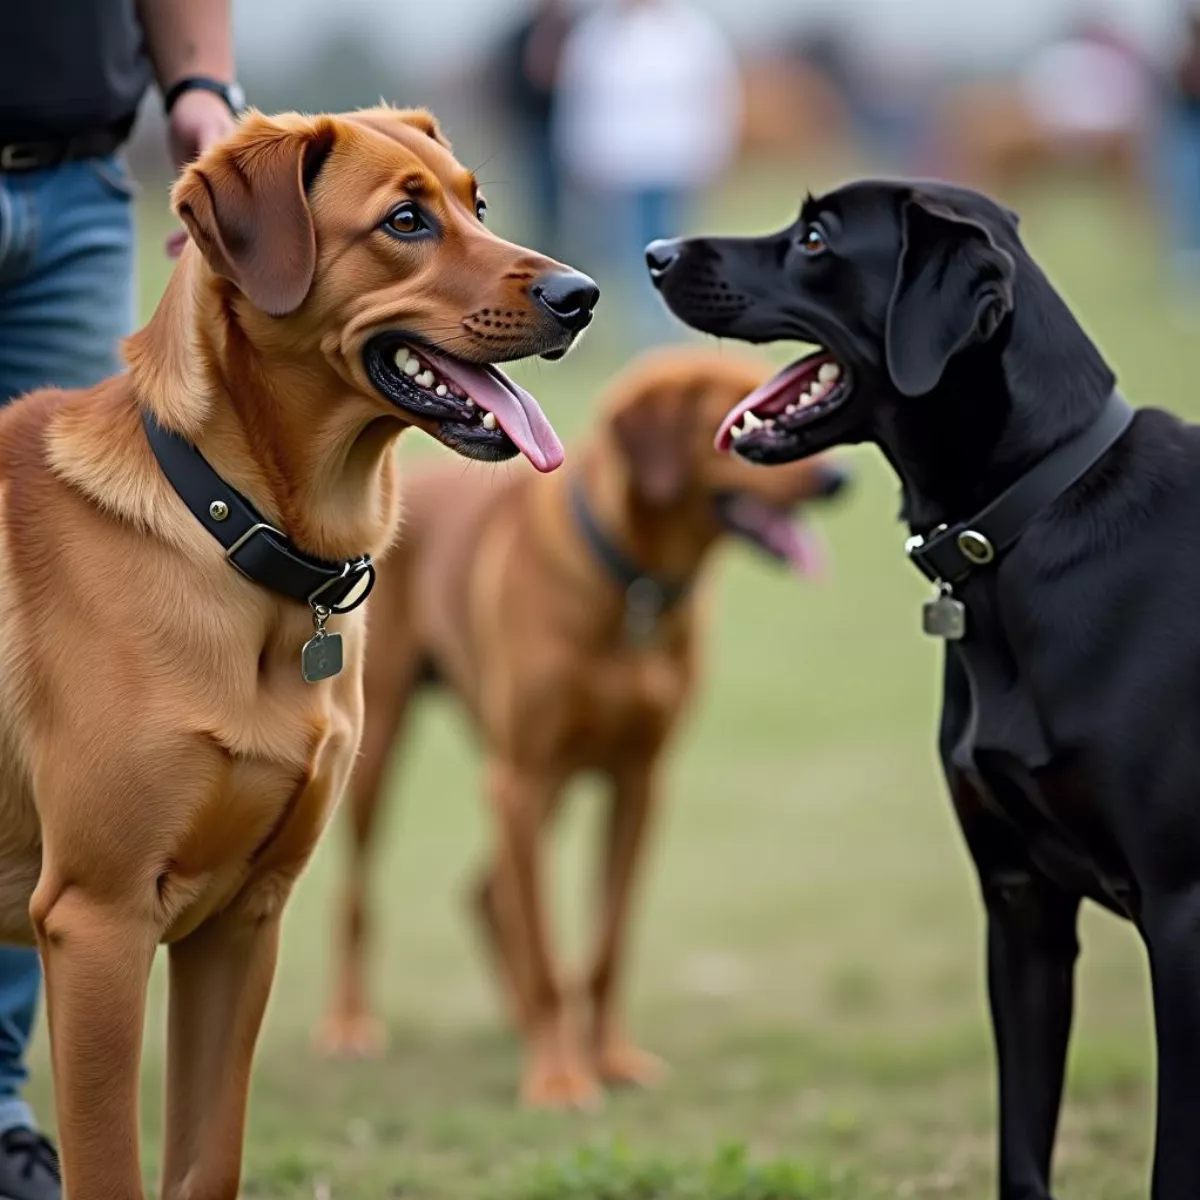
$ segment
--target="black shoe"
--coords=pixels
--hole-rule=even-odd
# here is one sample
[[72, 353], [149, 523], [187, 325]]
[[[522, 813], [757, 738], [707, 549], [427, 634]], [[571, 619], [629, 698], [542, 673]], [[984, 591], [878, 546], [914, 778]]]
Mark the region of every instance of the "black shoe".
[[17, 1128], [0, 1135], [0, 1200], [62, 1200], [61, 1177], [58, 1155], [52, 1143], [43, 1136], [29, 1129]]

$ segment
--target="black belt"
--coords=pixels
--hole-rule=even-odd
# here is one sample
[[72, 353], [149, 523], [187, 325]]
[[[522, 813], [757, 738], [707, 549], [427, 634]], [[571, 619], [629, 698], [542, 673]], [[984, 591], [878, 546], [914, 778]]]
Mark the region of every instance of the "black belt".
[[79, 135], [66, 139], [0, 142], [0, 174], [19, 174], [52, 168], [67, 162], [85, 159], [106, 157], [115, 153], [124, 143], [128, 134], [127, 121], [120, 125]]
[[1127, 430], [1135, 412], [1117, 391], [1112, 393], [1097, 418], [1086, 429], [1038, 462], [990, 504], [969, 519], [952, 525], [942, 525], [926, 534], [910, 537], [906, 548], [910, 558], [928, 579], [938, 584], [957, 585], [973, 571], [992, 562], [1018, 539], [1039, 512], [1080, 479]]

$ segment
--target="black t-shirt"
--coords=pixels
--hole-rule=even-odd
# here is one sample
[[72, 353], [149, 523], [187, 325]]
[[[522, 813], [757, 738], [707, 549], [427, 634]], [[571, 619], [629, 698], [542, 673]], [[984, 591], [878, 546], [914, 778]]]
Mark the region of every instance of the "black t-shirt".
[[0, 18], [0, 143], [60, 139], [113, 126], [130, 125], [152, 76], [133, 0], [3, 0]]

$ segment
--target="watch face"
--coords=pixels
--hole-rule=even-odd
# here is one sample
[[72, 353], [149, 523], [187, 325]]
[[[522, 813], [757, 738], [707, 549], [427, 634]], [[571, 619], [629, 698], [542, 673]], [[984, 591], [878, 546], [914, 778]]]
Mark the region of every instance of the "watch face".
[[227, 86], [226, 93], [227, 102], [232, 109], [239, 114], [245, 111], [247, 106], [245, 93], [242, 87], [237, 82], [232, 82]]

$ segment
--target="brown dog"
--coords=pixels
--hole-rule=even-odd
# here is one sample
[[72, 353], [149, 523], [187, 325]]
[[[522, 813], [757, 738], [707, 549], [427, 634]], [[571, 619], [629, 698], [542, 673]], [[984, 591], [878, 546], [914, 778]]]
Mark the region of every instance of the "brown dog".
[[[801, 567], [812, 565], [811, 546], [790, 518], [796, 504], [839, 490], [845, 476], [826, 461], [768, 473], [716, 452], [712, 440], [729, 403], [758, 387], [767, 373], [760, 362], [731, 354], [679, 349], [654, 353], [614, 383], [601, 421], [570, 470], [545, 481], [529, 475], [506, 482], [458, 468], [433, 470], [406, 485], [403, 533], [382, 569], [370, 620], [372, 650], [364, 672], [367, 703], [362, 755], [351, 785], [352, 850], [338, 951], [341, 969], [333, 1008], [318, 1039], [328, 1052], [371, 1053], [381, 1048], [381, 1030], [367, 1009], [364, 985], [365, 869], [385, 765], [417, 683], [433, 674], [461, 697], [486, 742], [488, 785], [497, 823], [497, 852], [478, 886], [479, 913], [528, 1046], [521, 1096], [532, 1105], [580, 1105], [597, 1099], [599, 1083], [652, 1083], [661, 1066], [626, 1040], [615, 1003], [633, 879], [655, 795], [662, 752], [693, 688], [699, 640], [691, 586], [722, 534], [735, 532]], [[552, 947], [541, 879], [539, 836], [570, 778], [585, 768], [601, 770], [612, 783], [611, 819], [603, 869], [603, 908], [587, 981], [592, 1018], [586, 1039], [578, 1039]]]
[[[484, 362], [566, 349], [596, 299], [591, 282], [485, 231], [473, 176], [458, 165], [428, 114], [381, 109], [343, 117], [252, 117], [182, 176], [173, 202], [192, 239], [150, 324], [128, 342], [129, 371], [85, 392], [37, 392], [0, 412], [0, 621], [6, 652], [0, 676], [0, 939], [37, 942], [44, 961], [65, 1188], [70, 1200], [134, 1200], [143, 1196], [137, 1117], [144, 1000], [156, 945], [170, 943], [169, 1063], [162, 1197], [174, 1200], [232, 1200], [238, 1193], [250, 1058], [274, 971], [282, 907], [348, 777], [362, 727], [362, 611], [345, 616], [257, 582], [286, 564], [301, 580], [326, 570], [339, 585], [321, 596], [353, 603], [341, 585], [390, 542], [398, 508], [394, 437], [412, 424], [475, 457], [511, 457], [517, 443], [542, 468], [554, 467], [562, 452], [534, 403]], [[345, 669], [320, 683], [301, 678], [315, 626], [333, 616], [323, 649], [344, 638]], [[240, 521], [248, 504], [267, 522], [224, 553], [221, 530]], [[405, 374], [410, 344], [449, 385]], [[185, 505], [186, 472], [211, 484], [217, 499]], [[170, 454], [182, 454], [188, 471], [170, 470]], [[450, 343], [454, 360], [427, 347]]]

